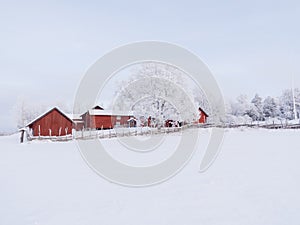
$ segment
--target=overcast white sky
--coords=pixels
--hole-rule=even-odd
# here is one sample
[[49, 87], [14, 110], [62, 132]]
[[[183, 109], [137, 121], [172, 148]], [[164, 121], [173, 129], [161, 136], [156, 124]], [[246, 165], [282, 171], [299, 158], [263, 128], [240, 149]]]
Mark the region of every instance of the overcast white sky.
[[13, 106], [21, 95], [29, 101], [44, 104], [59, 102], [72, 102], [77, 87], [81, 78], [92, 63], [115, 47], [136, 41], [149, 40], [162, 40], [180, 45], [194, 52], [210, 67], [224, 94], [228, 98], [234, 98], [242, 93], [252, 96], [257, 92], [263, 96], [270, 95], [279, 95], [282, 89], [291, 87], [291, 75], [295, 74], [295, 85], [300, 87], [300, 71], [299, 67], [300, 53], [300, 31], [299, 27], [300, 15], [300, 1], [155, 1], [81, 1], [65, 1], [59, 4], [52, 1], [0, 1], [0, 72], [1, 76], [0, 85], [0, 131], [14, 130]]

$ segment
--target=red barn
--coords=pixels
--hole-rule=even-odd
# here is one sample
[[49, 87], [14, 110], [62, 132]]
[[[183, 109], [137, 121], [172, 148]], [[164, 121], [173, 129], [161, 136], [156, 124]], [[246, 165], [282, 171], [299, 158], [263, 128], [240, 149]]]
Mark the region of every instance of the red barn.
[[41, 115], [35, 119], [26, 126], [31, 129], [33, 137], [34, 136], [62, 136], [70, 134], [72, 134], [72, 128], [74, 123], [73, 122], [71, 118], [70, 118], [60, 110], [55, 107]]
[[199, 123], [206, 123], [207, 122], [207, 118], [209, 117], [207, 113], [200, 107], [199, 107], [198, 111], [199, 109]]
[[103, 110], [103, 108], [94, 107], [93, 109], [89, 110], [85, 113], [82, 115], [82, 119], [85, 125], [85, 128], [98, 129], [108, 129], [113, 128], [116, 126], [125, 126], [123, 125], [129, 126], [129, 122], [132, 117], [133, 119], [133, 115], [129, 113], [119, 112], [114, 112], [106, 110]]

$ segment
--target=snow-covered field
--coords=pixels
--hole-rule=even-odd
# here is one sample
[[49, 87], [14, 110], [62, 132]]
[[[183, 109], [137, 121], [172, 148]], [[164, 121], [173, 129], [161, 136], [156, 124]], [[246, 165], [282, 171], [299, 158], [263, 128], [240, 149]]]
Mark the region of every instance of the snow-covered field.
[[[227, 130], [221, 152], [212, 167], [204, 173], [199, 173], [199, 167], [209, 136], [209, 130], [203, 129], [201, 133], [197, 151], [188, 165], [176, 176], [164, 183], [144, 188], [133, 188], [120, 186], [109, 182], [100, 177], [89, 168], [81, 157], [75, 142], [56, 143], [35, 141], [30, 143], [19, 144], [19, 135], [0, 137], [0, 225], [106, 225], [115, 224], [132, 225], [159, 225], [163, 224], [174, 225], [213, 225], [217, 224], [224, 225], [272, 225], [281, 224], [296, 225], [300, 224], [300, 131], [288, 130]], [[148, 158], [133, 158], [133, 152], [124, 154], [120, 149], [116, 139], [102, 140], [104, 145], [109, 147], [113, 156], [125, 159], [128, 154], [128, 160], [145, 163]], [[160, 147], [167, 150], [161, 155], [153, 155], [150, 157], [167, 157], [178, 140], [180, 134], [168, 134]]]

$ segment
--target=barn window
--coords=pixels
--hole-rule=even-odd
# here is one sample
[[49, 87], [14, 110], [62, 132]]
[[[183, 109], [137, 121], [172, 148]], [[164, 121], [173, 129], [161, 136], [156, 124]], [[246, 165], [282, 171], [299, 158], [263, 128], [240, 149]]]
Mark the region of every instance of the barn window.
[[117, 118], [117, 120], [121, 120], [121, 116], [117, 116], [116, 120]]

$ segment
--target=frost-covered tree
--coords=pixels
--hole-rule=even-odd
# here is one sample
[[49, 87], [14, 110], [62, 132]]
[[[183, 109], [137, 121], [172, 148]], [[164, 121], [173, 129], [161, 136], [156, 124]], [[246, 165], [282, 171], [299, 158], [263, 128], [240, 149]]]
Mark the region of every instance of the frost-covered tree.
[[298, 118], [299, 118], [300, 106], [300, 93], [299, 89], [295, 89], [294, 91], [294, 97], [293, 95], [292, 90], [288, 89], [286, 91], [285, 89], [279, 99], [279, 107], [281, 119], [282, 118], [289, 120], [293, 120], [295, 118], [294, 107], [294, 101], [293, 96], [294, 98], [295, 96], [296, 109], [296, 113]]
[[254, 104], [249, 102], [248, 97], [245, 95], [241, 95], [237, 98], [236, 102], [231, 102], [227, 108], [227, 119], [232, 125], [232, 123], [239, 124], [246, 123], [250, 123], [253, 121], [257, 120], [259, 114]]
[[253, 116], [250, 117], [256, 121], [263, 121], [264, 119], [263, 108], [263, 104], [262, 99], [257, 93], [254, 98], [253, 98], [251, 102], [253, 105], [252, 110]]
[[19, 96], [13, 108], [13, 112], [17, 128], [21, 128], [25, 127], [28, 123], [43, 113], [47, 110], [53, 107], [58, 107], [65, 112], [68, 113], [71, 111], [69, 106], [65, 103], [61, 101], [57, 101], [53, 103], [51, 102], [46, 103], [48, 104], [41, 104], [40, 102], [30, 101], [24, 96]]
[[18, 99], [18, 100], [14, 108], [14, 111], [16, 119], [17, 127], [20, 128], [25, 126], [28, 121], [29, 123], [30, 117], [30, 115], [28, 111], [28, 108], [24, 99]]
[[250, 109], [250, 105], [248, 99], [249, 98], [245, 95], [240, 95], [239, 97], [238, 95], [236, 102], [232, 102], [231, 105], [231, 113], [235, 116], [242, 116], [246, 115], [246, 112]]
[[193, 96], [195, 105], [201, 107], [201, 109], [205, 111], [209, 116], [207, 121], [210, 123], [217, 123], [223, 119], [225, 118], [220, 118], [219, 114], [217, 111], [217, 109], [210, 105], [210, 104], [207, 97], [202, 89], [198, 87], [195, 87], [193, 90], [191, 95]]
[[[294, 103], [292, 89], [287, 89], [289, 90], [284, 90], [281, 96], [275, 98], [270, 96], [263, 100], [263, 98], [256, 94], [249, 104], [247, 96], [243, 95], [239, 96], [236, 101], [231, 102], [227, 107], [227, 114], [226, 118], [227, 122], [230, 121], [230, 123], [237, 123], [243, 120], [241, 119], [246, 116], [252, 119], [252, 121], [264, 121], [270, 118], [276, 118], [282, 122], [282, 119], [289, 120], [293, 120], [295, 116], [294, 115]], [[300, 107], [300, 90], [296, 88], [294, 91], [295, 100], [296, 104], [296, 111], [299, 119]]]
[[284, 90], [282, 94], [279, 99], [279, 107], [281, 119], [282, 118], [290, 120], [294, 118], [294, 113], [293, 98], [292, 91], [290, 90]]
[[279, 108], [276, 100], [272, 97], [269, 96], [264, 100], [263, 105], [263, 111], [265, 118], [274, 118], [278, 116], [279, 116], [280, 112], [279, 114]]
[[166, 119], [180, 120], [182, 121], [191, 122], [198, 119], [199, 114], [197, 110], [200, 105], [199, 96], [195, 96], [195, 91], [188, 85], [186, 77], [187, 75], [175, 67], [169, 65], [158, 63], [143, 63], [134, 69], [129, 79], [125, 81], [120, 82], [119, 87], [120, 87], [115, 96], [117, 96], [112, 108], [115, 110], [133, 110], [136, 116], [150, 116], [160, 123], [162, 124]]
[[45, 110], [45, 107], [41, 105], [37, 104], [34, 104], [30, 102], [24, 97], [20, 97], [18, 98], [13, 110], [16, 121], [17, 128], [21, 128], [25, 126], [31, 121], [35, 118]]
[[248, 108], [247, 107], [246, 114], [244, 115], [250, 116], [248, 117], [252, 119], [252, 121], [259, 121], [261, 117], [260, 118], [260, 114], [257, 107], [252, 103], [251, 102]]
[[294, 89], [295, 100], [296, 108], [297, 117], [300, 118], [300, 89], [296, 88], [297, 89]]

